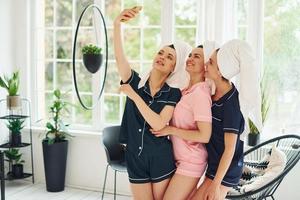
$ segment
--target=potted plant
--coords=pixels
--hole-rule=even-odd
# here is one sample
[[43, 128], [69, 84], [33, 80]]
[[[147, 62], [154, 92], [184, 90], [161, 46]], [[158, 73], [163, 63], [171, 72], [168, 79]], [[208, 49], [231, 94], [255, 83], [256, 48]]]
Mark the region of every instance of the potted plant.
[[23, 120], [16, 118], [18, 119], [9, 119], [8, 122], [7, 127], [10, 131], [11, 132], [10, 137], [10, 144], [13, 146], [17, 146], [21, 144], [21, 131], [24, 127], [23, 123], [24, 123], [25, 120]]
[[[270, 107], [270, 102], [268, 98], [269, 95], [268, 90], [269, 89], [268, 86], [270, 84], [266, 77], [266, 73], [265, 72], [260, 83], [261, 89], [261, 110], [262, 124], [264, 127], [264, 124], [267, 118], [269, 109]], [[251, 146], [255, 146], [259, 143], [260, 139], [260, 133], [258, 129], [252, 121], [248, 117], [248, 121], [250, 132], [248, 135], [248, 145]]]
[[89, 45], [85, 45], [82, 49], [83, 58], [83, 62], [85, 66], [88, 71], [94, 74], [95, 73], [98, 71], [102, 63], [103, 57], [103, 56], [101, 53], [101, 51], [102, 49], [94, 45], [90, 44]]
[[67, 160], [68, 138], [72, 136], [68, 133], [67, 128], [69, 125], [63, 123], [62, 117], [62, 112], [67, 111], [67, 107], [68, 103], [63, 100], [60, 90], [55, 90], [53, 94], [54, 94], [54, 98], [53, 103], [50, 108], [50, 112], [52, 116], [52, 120], [46, 123], [47, 132], [45, 137], [42, 142], [43, 150], [44, 163], [46, 183], [47, 191], [52, 192], [56, 192], [63, 191], [65, 184], [66, 162]]
[[248, 135], [248, 145], [251, 146], [255, 146], [259, 143], [260, 139], [260, 134], [257, 128], [253, 122], [252, 123], [251, 119], [248, 118], [248, 121], [250, 132]]
[[[10, 149], [5, 151], [4, 150], [5, 155], [10, 163], [12, 164], [12, 169], [11, 173], [14, 178], [22, 178], [23, 176], [23, 166], [24, 160], [21, 160], [22, 155], [23, 154], [19, 153], [19, 149], [13, 148]], [[10, 172], [9, 173], [10, 175]]]
[[0, 77], [0, 87], [4, 88], [6, 89], [8, 93], [7, 100], [7, 107], [11, 110], [13, 110], [19, 108], [21, 105], [21, 100], [19, 94], [18, 96], [19, 84], [20, 80], [19, 79], [19, 72], [17, 71], [18, 72], [14, 72], [11, 78], [10, 78], [5, 75], [2, 77], [4, 78]]

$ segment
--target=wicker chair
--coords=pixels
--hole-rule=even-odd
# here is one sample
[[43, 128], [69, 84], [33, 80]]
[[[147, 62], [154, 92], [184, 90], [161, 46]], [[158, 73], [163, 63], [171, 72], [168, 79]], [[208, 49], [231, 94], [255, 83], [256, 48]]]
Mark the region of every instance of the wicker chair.
[[286, 166], [284, 170], [273, 180], [264, 186], [255, 190], [243, 194], [237, 195], [227, 195], [226, 199], [252, 200], [258, 200], [270, 198], [274, 200], [275, 199], [273, 195], [284, 178], [292, 168], [296, 165], [300, 158], [300, 137], [297, 135], [283, 135], [285, 136], [280, 136], [269, 140], [262, 143], [248, 150], [244, 154], [245, 165], [251, 166], [255, 166], [255, 163], [258, 163], [271, 149], [274, 144], [282, 151], [286, 154], [287, 160]]

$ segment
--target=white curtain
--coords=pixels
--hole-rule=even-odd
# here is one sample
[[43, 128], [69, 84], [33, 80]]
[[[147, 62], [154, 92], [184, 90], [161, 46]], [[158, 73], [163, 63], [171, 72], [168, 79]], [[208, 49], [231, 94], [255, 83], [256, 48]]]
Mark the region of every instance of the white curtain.
[[[236, 6], [235, 0], [198, 0], [196, 5], [198, 14], [197, 23], [196, 44], [202, 44], [206, 40], [215, 40], [218, 44], [222, 44], [226, 41], [237, 37], [236, 18]], [[161, 31], [162, 43], [165, 44], [173, 42], [174, 36], [172, 30], [174, 30], [174, 0], [161, 0], [161, 23], [162, 27]]]
[[234, 0], [205, 0], [207, 1], [203, 1], [205, 16], [204, 24], [201, 26], [204, 26], [204, 40], [211, 40], [215, 41], [219, 44], [223, 44], [226, 41], [231, 39], [236, 38], [237, 34], [236, 27], [236, 19], [235, 15], [236, 12]]
[[173, 0], [161, 0], [161, 38], [162, 44], [171, 44], [173, 41], [173, 35], [172, 31], [174, 27], [174, 4]]
[[257, 65], [258, 63], [260, 69], [262, 69], [263, 57], [263, 29], [264, 9], [264, 1], [262, 0], [251, 0], [250, 2], [249, 0], [248, 11], [248, 18], [247, 24], [248, 22], [247, 37], [247, 41], [252, 47], [256, 56], [257, 61]]
[[[246, 41], [251, 45], [255, 55], [256, 59], [256, 64], [260, 73], [260, 74], [258, 74], [259, 78], [261, 75], [261, 72], [263, 68], [263, 34], [264, 28], [263, 30], [264, 10], [264, 1], [262, 0], [251, 0], [250, 2], [249, 0], [248, 10], [248, 14], [247, 23], [248, 25]], [[250, 118], [255, 120], [252, 120], [254, 123], [257, 118], [254, 113], [261, 113], [261, 108], [259, 105], [254, 111], [250, 113]], [[262, 128], [261, 123], [259, 123], [260, 125], [255, 124], [258, 128], [261, 133], [263, 126]], [[261, 104], [261, 98], [258, 103]]]

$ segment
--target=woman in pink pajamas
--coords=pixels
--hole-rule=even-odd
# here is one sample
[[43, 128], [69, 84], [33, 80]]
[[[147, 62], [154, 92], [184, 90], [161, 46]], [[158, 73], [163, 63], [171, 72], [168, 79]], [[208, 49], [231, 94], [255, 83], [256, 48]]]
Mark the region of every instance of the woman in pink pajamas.
[[211, 102], [210, 89], [205, 81], [204, 74], [204, 60], [203, 45], [193, 49], [186, 62], [186, 70], [190, 76], [189, 86], [182, 91], [182, 98], [176, 106], [174, 112], [170, 125], [161, 130], [151, 132], [158, 137], [162, 136], [169, 135], [172, 141], [174, 154], [176, 162], [177, 169], [175, 174], [172, 178], [165, 194], [164, 199], [181, 199], [187, 199], [196, 187], [207, 166], [207, 153], [203, 143], [208, 143], [211, 135], [211, 124], [212, 120], [211, 111]]

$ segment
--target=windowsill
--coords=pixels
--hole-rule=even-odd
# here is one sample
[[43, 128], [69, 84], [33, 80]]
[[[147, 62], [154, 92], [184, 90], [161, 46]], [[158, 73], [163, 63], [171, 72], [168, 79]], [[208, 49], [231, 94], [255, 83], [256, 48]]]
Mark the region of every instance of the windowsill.
[[[71, 135], [76, 136], [101, 136], [102, 134], [102, 130], [100, 131], [81, 130], [70, 129], [69, 132]], [[32, 126], [31, 128], [33, 133], [39, 133], [46, 132], [46, 128], [37, 126]], [[23, 128], [27, 131], [30, 129], [28, 128]]]

